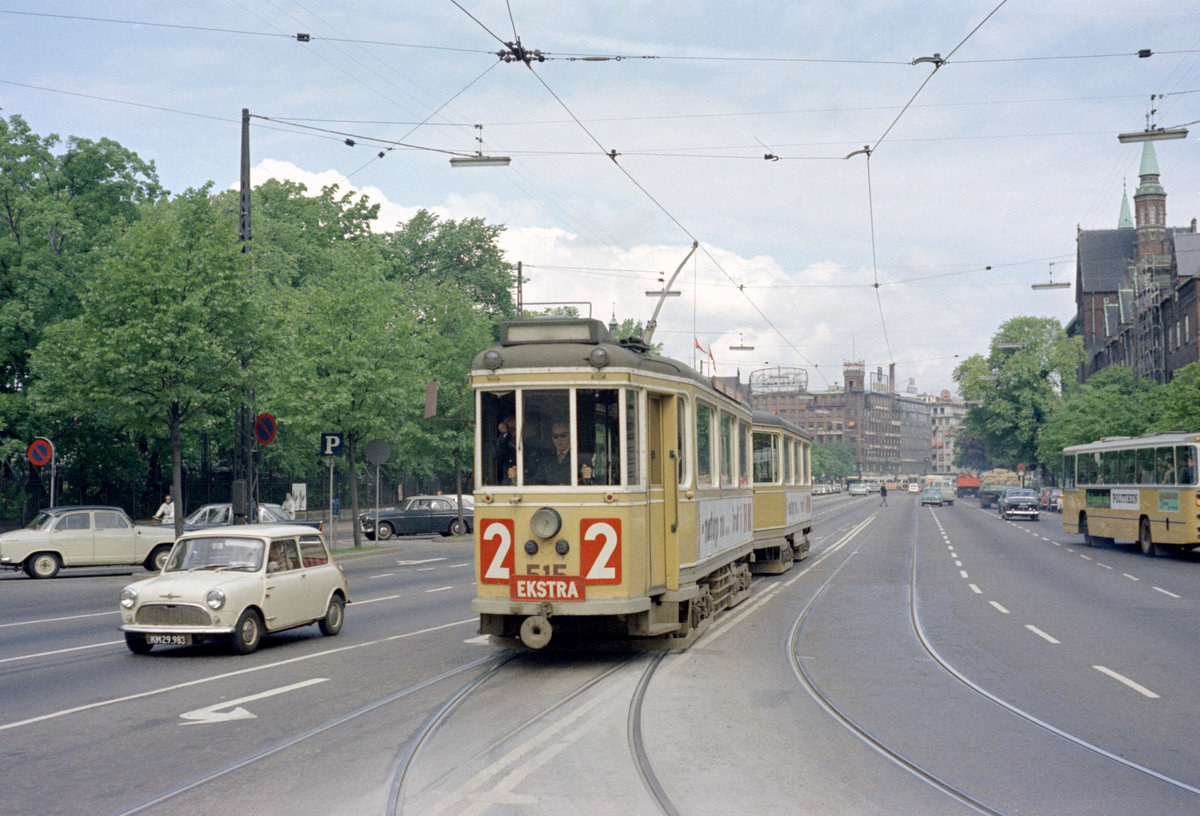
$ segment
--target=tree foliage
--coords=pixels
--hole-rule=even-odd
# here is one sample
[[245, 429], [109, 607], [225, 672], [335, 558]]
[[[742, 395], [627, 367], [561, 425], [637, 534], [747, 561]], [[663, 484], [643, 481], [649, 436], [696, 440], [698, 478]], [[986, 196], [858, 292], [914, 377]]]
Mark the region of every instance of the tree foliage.
[[827, 445], [814, 444], [811, 449], [811, 460], [812, 472], [815, 479], [824, 480], [840, 480], [855, 474], [855, 463], [853, 449], [849, 443], [843, 442], [837, 442]]

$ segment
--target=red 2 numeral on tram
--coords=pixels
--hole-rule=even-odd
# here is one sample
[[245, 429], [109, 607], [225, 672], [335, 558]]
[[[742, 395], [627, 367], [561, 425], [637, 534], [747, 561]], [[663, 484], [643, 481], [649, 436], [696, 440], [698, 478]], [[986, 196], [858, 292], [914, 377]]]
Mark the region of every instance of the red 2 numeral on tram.
[[620, 519], [582, 519], [580, 529], [581, 553], [581, 570], [586, 584], [619, 584], [622, 579], [621, 561], [622, 563], [620, 528]]
[[514, 559], [513, 551], [514, 527], [513, 521], [509, 519], [487, 519], [480, 527], [480, 582], [486, 584], [508, 584], [513, 571]]

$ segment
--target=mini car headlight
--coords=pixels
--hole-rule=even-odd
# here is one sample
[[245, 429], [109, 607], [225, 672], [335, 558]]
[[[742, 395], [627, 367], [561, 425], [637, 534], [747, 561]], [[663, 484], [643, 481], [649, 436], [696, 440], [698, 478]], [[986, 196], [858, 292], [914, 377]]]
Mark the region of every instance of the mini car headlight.
[[125, 587], [121, 592], [120, 597], [120, 605], [122, 608], [129, 609], [133, 608], [136, 604], [138, 596], [137, 591], [129, 587]]
[[562, 521], [560, 515], [553, 509], [546, 506], [536, 511], [530, 519], [530, 528], [535, 536], [545, 539], [555, 536], [561, 528]]
[[214, 610], [219, 610], [224, 606], [226, 599], [225, 593], [219, 588], [214, 588], [209, 590], [206, 596], [205, 602], [208, 607]]

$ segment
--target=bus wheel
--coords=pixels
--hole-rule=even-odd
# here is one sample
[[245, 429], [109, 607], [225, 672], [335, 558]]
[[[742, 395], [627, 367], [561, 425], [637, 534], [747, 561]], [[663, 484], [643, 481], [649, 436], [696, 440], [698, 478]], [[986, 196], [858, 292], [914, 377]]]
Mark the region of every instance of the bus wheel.
[[1081, 516], [1079, 524], [1079, 528], [1084, 540], [1085, 546], [1092, 547], [1096, 546], [1096, 539], [1089, 533], [1086, 516]]
[[1139, 527], [1139, 543], [1142, 553], [1148, 557], [1155, 557], [1158, 553], [1158, 549], [1152, 540], [1151, 535], [1151, 526], [1148, 518], [1142, 518]]

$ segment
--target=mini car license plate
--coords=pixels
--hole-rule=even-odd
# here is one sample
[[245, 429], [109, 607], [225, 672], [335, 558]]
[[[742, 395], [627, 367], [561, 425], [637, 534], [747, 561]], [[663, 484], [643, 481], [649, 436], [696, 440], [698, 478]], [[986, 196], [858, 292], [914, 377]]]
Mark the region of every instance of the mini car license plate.
[[147, 643], [153, 645], [189, 645], [193, 642], [191, 635], [183, 634], [147, 634], [145, 637]]

